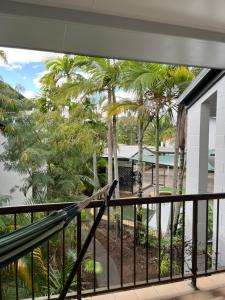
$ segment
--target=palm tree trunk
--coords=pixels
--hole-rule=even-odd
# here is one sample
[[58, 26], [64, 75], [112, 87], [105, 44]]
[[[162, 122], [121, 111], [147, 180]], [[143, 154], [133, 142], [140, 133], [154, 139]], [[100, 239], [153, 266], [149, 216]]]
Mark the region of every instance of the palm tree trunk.
[[96, 152], [94, 152], [93, 155], [93, 167], [94, 183], [94, 192], [96, 192], [98, 190], [99, 186], [98, 176], [97, 171], [97, 159]]
[[[118, 183], [115, 190], [115, 198], [120, 198], [119, 180], [119, 170], [118, 166], [117, 149], [117, 122], [116, 115], [113, 115], [113, 122], [112, 126], [113, 144], [113, 150], [114, 168], [114, 179], [118, 181]], [[115, 104], [116, 100], [115, 91], [114, 89], [112, 91], [113, 101]]]
[[178, 191], [179, 195], [182, 195], [183, 193], [183, 181], [185, 170], [185, 150], [183, 147], [181, 150], [180, 162], [180, 166], [178, 180]]
[[173, 177], [173, 195], [176, 195], [177, 194], [177, 190], [178, 174], [178, 168], [179, 152], [179, 148], [177, 144], [177, 136], [176, 138], [175, 147], [174, 160]]
[[[112, 122], [111, 118], [108, 122], [108, 184], [111, 185], [113, 180], [113, 146], [113, 129]], [[110, 106], [111, 102], [111, 89], [109, 86], [108, 91], [108, 103]]]
[[182, 109], [180, 105], [178, 107], [177, 117], [176, 126], [177, 131], [176, 129], [175, 149], [174, 160], [173, 178], [173, 195], [176, 195], [177, 193], [178, 175], [178, 170], [179, 152], [179, 135], [182, 133], [178, 130], [180, 126], [179, 125], [182, 112]]
[[138, 189], [137, 196], [141, 198], [143, 194], [143, 136], [144, 124], [143, 119], [141, 113], [139, 113], [138, 120], [138, 154], [137, 173], [137, 181]]
[[[176, 195], [177, 193], [178, 175], [178, 168], [179, 154], [179, 150], [178, 137], [179, 133], [178, 130], [176, 132], [175, 144], [174, 159], [173, 178], [173, 195]], [[174, 215], [173, 222], [173, 232], [175, 232], [175, 225], [179, 217], [180, 208], [180, 204], [179, 202], [175, 202], [173, 205], [173, 217]], [[171, 210], [168, 218], [167, 233], [168, 234], [170, 233], [171, 223]], [[176, 124], [176, 128], [178, 129], [178, 127], [180, 111], [179, 107], [178, 106], [178, 111]]]
[[[137, 180], [138, 190], [137, 195], [140, 199], [143, 195], [143, 146], [144, 126], [144, 122], [143, 118], [142, 113], [139, 112], [138, 115], [138, 154], [137, 173]], [[142, 232], [142, 206], [138, 204], [137, 209], [137, 216], [136, 214], [137, 224], [136, 243], [140, 245], [140, 241]], [[143, 100], [140, 100], [140, 105], [143, 105]]]
[[156, 161], [155, 167], [156, 166], [155, 170], [156, 174], [156, 195], [158, 198], [159, 194], [159, 114], [157, 111], [156, 116], [156, 147], [155, 151]]
[[[156, 146], [155, 153], [156, 159], [155, 164], [156, 182], [155, 193], [158, 198], [159, 194], [159, 113], [157, 110], [156, 115], [156, 137], [155, 144], [156, 142], [155, 148]], [[157, 229], [159, 232], [159, 204], [156, 204], [156, 217]]]
[[[178, 194], [181, 195], [183, 194], [183, 181], [185, 169], [185, 150], [183, 149], [181, 149], [180, 162], [179, 174], [178, 179]], [[180, 210], [180, 204], [182, 203], [176, 203], [176, 205], [174, 208], [174, 214], [173, 227], [173, 231], [175, 235], [177, 228], [179, 220]]]
[[[183, 191], [183, 179], [185, 166], [184, 165], [185, 152], [186, 122], [186, 112], [184, 106], [180, 105], [178, 107], [177, 120], [177, 124], [176, 129], [177, 127], [176, 140], [175, 150], [174, 165], [173, 190], [173, 194], [176, 195], [178, 190], [179, 195], [182, 195]], [[174, 204], [173, 230], [174, 235], [176, 232], [179, 219], [180, 211], [180, 202], [179, 204], [178, 202]], [[178, 161], [180, 164], [179, 169], [178, 166]], [[181, 155], [180, 152], [180, 148], [181, 150]], [[180, 162], [179, 160], [180, 157]]]
[[[173, 179], [173, 195], [175, 195], [177, 194], [178, 176], [178, 169], [179, 154], [178, 137], [178, 131], [176, 135], [175, 148], [174, 160]], [[180, 209], [180, 202], [175, 202], [173, 205], [173, 233], [175, 234], [179, 217]], [[170, 226], [171, 226], [170, 222], [171, 218], [171, 212], [170, 210], [170, 215], [168, 221], [167, 231], [168, 235], [170, 231]]]

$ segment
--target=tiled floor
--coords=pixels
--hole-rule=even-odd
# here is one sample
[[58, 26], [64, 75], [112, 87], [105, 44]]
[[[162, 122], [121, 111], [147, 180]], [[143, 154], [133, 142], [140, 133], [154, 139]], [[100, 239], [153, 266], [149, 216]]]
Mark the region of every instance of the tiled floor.
[[198, 278], [197, 281], [198, 290], [197, 291], [193, 289], [190, 283], [190, 280], [186, 280], [186, 281], [160, 285], [139, 289], [115, 293], [85, 298], [91, 300], [162, 300], [166, 299], [185, 300], [198, 300], [213, 299], [218, 300], [225, 299], [225, 274], [219, 274], [206, 277]]

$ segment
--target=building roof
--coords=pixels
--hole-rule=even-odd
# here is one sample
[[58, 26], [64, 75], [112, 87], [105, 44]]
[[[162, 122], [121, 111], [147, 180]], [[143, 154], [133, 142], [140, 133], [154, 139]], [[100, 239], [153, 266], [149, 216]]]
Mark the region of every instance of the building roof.
[[[160, 155], [159, 159], [159, 163], [160, 165], [169, 166], [174, 166], [174, 155]], [[155, 164], [156, 160], [156, 159], [155, 155], [143, 155], [143, 162], [149, 163], [151, 164]], [[132, 160], [138, 160], [138, 155], [134, 155], [136, 156], [132, 157]]]
[[[118, 144], [117, 155], [118, 158], [124, 158], [129, 159], [138, 153], [138, 145], [134, 145]], [[144, 146], [143, 151], [145, 153], [147, 153], [151, 154], [150, 149], [148, 147]], [[108, 157], [108, 148], [105, 148], [104, 150], [103, 157]]]
[[[173, 167], [174, 165], [174, 154], [168, 154], [166, 155], [160, 155], [159, 158], [159, 165], [162, 166], [168, 166]], [[156, 157], [151, 155], [143, 155], [143, 162], [149, 163], [151, 164], [155, 164], [156, 162]], [[209, 159], [208, 166], [208, 171], [212, 172], [214, 171], [214, 167], [213, 163], [211, 159]], [[135, 155], [135, 156], [130, 159], [134, 160], [138, 160], [138, 155]]]
[[192, 105], [214, 85], [225, 75], [225, 71], [224, 70], [212, 69], [203, 69], [200, 73], [195, 79], [186, 89], [181, 95], [178, 99], [177, 102], [178, 104], [182, 103], [189, 107]]
[[[164, 146], [166, 147], [159, 147], [159, 153], [168, 154], [173, 154], [174, 152], [174, 147], [168, 147]], [[155, 154], [156, 150], [155, 146], [150, 146], [148, 147], [153, 154]]]
[[[134, 145], [118, 144], [117, 157], [121, 159], [122, 158], [130, 159], [136, 155], [138, 155], [138, 145]], [[155, 147], [153, 146], [144, 146], [143, 149], [143, 154], [146, 155], [150, 156], [154, 156], [155, 152]], [[174, 153], [174, 148], [172, 147], [159, 147], [159, 153], [167, 154], [171, 154]], [[108, 148], [105, 148], [104, 150], [103, 157], [108, 157]]]

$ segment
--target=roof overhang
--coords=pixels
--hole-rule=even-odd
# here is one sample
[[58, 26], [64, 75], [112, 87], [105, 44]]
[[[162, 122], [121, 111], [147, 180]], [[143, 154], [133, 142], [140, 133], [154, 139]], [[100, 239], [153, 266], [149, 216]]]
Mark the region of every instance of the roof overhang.
[[177, 102], [179, 104], [183, 103], [185, 106], [189, 107], [191, 106], [197, 101], [212, 87], [223, 77], [225, 76], [225, 70], [211, 69], [206, 69], [208, 70], [203, 70], [196, 78], [187, 88], [181, 95], [178, 99]]
[[[219, 68], [225, 68], [225, 25], [222, 16], [216, 16], [224, 9], [213, 3], [216, 10], [215, 14], [209, 14], [211, 1], [203, 4], [207, 9], [203, 10], [201, 6], [197, 10], [195, 6], [191, 9], [191, 4], [184, 0], [174, 1], [173, 5], [161, 0], [155, 1], [151, 0], [147, 2], [143, 0], [137, 1], [120, 0], [115, 1], [87, 0], [34, 0], [0, 0], [0, 45], [5, 46], [49, 51], [128, 59], [200, 66]], [[193, 21], [202, 21], [194, 27]], [[189, 10], [188, 19], [184, 13]], [[214, 26], [216, 19], [220, 21]], [[92, 3], [97, 3], [97, 9]], [[196, 13], [202, 15], [196, 17]], [[197, 1], [191, 0], [193, 4]]]

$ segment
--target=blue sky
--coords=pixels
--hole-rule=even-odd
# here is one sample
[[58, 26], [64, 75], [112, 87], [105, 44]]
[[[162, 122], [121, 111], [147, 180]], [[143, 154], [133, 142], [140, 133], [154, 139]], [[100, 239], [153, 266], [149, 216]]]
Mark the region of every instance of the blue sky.
[[[45, 61], [62, 55], [56, 53], [39, 51], [0, 47], [0, 50], [2, 50], [6, 53], [7, 59], [9, 64], [7, 65], [0, 61], [0, 79], [2, 79], [9, 84], [14, 88], [19, 84], [25, 89], [23, 93], [26, 98], [32, 98], [38, 95], [40, 86], [39, 81], [40, 77], [45, 73]], [[127, 93], [121, 90], [117, 91], [117, 97], [124, 98], [133, 98], [133, 95], [131, 93]]]
[[9, 63], [10, 64], [6, 65], [0, 62], [0, 75], [3, 80], [8, 83], [14, 88], [18, 84], [22, 85], [25, 90], [23, 93], [26, 97], [30, 98], [36, 96], [39, 91], [39, 78], [44, 74], [45, 68], [44, 62], [48, 59], [56, 57], [61, 54], [38, 51], [18, 49], [6, 48], [1, 48], [1, 50], [5, 51]]

